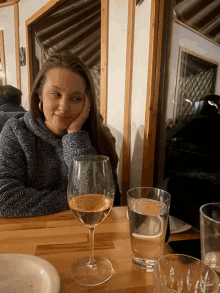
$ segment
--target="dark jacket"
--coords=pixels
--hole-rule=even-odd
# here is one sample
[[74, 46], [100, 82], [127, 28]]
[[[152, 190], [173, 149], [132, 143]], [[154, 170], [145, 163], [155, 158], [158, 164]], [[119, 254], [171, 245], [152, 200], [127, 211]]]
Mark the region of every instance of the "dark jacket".
[[8, 119], [9, 120], [11, 118], [19, 118], [24, 116], [25, 112], [6, 112], [0, 111], [0, 132], [1, 132], [4, 126]]
[[0, 105], [0, 111], [7, 112], [25, 112], [23, 113], [27, 112], [22, 106], [18, 106], [15, 104], [8, 103]]

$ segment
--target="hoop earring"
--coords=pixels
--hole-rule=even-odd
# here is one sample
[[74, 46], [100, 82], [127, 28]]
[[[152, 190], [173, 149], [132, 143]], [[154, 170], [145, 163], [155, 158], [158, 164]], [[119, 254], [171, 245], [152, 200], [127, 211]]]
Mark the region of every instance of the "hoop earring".
[[39, 103], [39, 109], [42, 113], [43, 111], [43, 102], [41, 100]]

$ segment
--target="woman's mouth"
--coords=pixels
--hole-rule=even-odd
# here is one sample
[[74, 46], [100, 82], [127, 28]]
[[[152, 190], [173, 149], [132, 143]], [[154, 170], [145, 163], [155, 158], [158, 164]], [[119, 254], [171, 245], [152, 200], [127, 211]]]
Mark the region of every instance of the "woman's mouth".
[[72, 118], [69, 116], [65, 116], [57, 115], [56, 113], [56, 116], [60, 118], [65, 119]]

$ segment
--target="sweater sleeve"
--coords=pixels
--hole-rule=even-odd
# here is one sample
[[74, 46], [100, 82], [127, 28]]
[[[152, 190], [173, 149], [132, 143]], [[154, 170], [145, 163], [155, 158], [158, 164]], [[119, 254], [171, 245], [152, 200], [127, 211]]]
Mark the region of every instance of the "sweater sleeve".
[[67, 199], [66, 190], [37, 190], [27, 186], [27, 168], [24, 151], [23, 151], [18, 139], [15, 135], [9, 123], [7, 121], [0, 136], [0, 217], [25, 217], [40, 216], [57, 213], [69, 209]]
[[68, 170], [68, 178], [69, 178], [72, 161], [74, 156], [89, 155], [96, 155], [98, 154], [94, 147], [92, 145], [88, 134], [85, 130], [81, 130], [64, 135], [62, 139], [63, 147], [63, 154]]

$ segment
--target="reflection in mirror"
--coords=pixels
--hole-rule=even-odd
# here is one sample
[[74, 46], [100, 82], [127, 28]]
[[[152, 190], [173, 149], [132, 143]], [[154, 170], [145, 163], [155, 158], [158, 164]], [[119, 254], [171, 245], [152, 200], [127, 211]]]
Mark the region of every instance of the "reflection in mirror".
[[[207, 167], [206, 162], [213, 161], [213, 150], [209, 155], [207, 149], [203, 149], [201, 144], [195, 145], [189, 138], [189, 133], [185, 132], [188, 135], [187, 140], [183, 141], [183, 132], [177, 135], [177, 131], [185, 127], [184, 121], [188, 121], [199, 113], [203, 105], [203, 100], [208, 94], [220, 94], [219, 79], [220, 42], [219, 33], [219, 0], [206, 1], [202, 0], [175, 0], [165, 4], [163, 41], [162, 56], [162, 61], [160, 81], [160, 97], [159, 112], [157, 124], [157, 142], [155, 162], [155, 185], [162, 182], [164, 179], [177, 173], [186, 176], [200, 176], [204, 178], [213, 177], [213, 174], [206, 175]], [[201, 134], [200, 140], [204, 142], [208, 141], [204, 128], [212, 141], [211, 145], [215, 144], [213, 140], [216, 135], [211, 136], [210, 127], [213, 134], [215, 128], [218, 133], [217, 125], [212, 118], [203, 119], [204, 125], [195, 129], [195, 135], [191, 138]], [[214, 173], [215, 167], [210, 163], [210, 170]], [[168, 139], [173, 133], [173, 142]], [[214, 125], [208, 127], [207, 120]], [[217, 114], [215, 120], [219, 120]], [[168, 131], [172, 128], [172, 133]], [[211, 158], [206, 156], [211, 155]]]
[[178, 80], [175, 99], [174, 114], [173, 119], [175, 124], [179, 123], [188, 116], [198, 113], [201, 109], [202, 103], [203, 98], [208, 95], [214, 94], [216, 85], [217, 65], [216, 63], [212, 63], [212, 61], [204, 59], [204, 57], [187, 50], [180, 46], [179, 61], [179, 65]]

